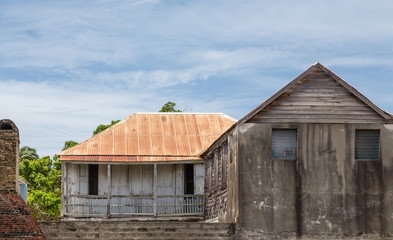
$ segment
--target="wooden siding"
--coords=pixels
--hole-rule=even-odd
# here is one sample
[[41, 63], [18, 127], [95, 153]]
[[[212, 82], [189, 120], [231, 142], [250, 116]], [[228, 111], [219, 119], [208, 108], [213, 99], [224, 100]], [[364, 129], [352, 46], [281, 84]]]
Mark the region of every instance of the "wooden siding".
[[355, 96], [334, 79], [329, 76], [322, 70], [316, 70], [307, 75], [270, 104], [263, 109], [252, 118], [249, 122], [304, 122], [327, 123], [352, 123], [383, 122], [384, 120], [380, 115]]

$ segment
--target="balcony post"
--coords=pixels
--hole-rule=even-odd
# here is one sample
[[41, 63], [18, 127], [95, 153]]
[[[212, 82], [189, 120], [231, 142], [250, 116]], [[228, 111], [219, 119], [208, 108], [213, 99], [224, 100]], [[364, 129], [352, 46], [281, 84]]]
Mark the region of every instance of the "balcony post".
[[64, 216], [66, 213], [66, 209], [65, 204], [66, 204], [65, 200], [65, 196], [67, 193], [66, 188], [67, 190], [67, 184], [66, 167], [66, 163], [63, 162], [61, 163], [62, 167], [61, 184], [61, 217], [65, 217]]
[[157, 164], [154, 164], [154, 175], [153, 186], [154, 190], [153, 188], [154, 200], [154, 215], [156, 218], [157, 214]]
[[111, 166], [109, 163], [107, 166], [107, 183], [108, 187], [107, 200], [108, 200], [107, 207], [107, 216], [109, 219], [110, 215], [110, 210], [111, 194], [112, 185], [111, 176]]

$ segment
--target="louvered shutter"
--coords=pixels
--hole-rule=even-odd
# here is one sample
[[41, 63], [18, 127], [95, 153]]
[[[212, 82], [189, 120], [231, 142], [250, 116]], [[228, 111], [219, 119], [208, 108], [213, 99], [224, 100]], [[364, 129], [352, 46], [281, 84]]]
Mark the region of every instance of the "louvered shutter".
[[273, 129], [272, 132], [272, 158], [279, 159], [296, 159], [297, 153], [297, 130], [289, 129]]
[[355, 159], [358, 160], [379, 160], [379, 147], [380, 131], [378, 130], [356, 130], [355, 133]]

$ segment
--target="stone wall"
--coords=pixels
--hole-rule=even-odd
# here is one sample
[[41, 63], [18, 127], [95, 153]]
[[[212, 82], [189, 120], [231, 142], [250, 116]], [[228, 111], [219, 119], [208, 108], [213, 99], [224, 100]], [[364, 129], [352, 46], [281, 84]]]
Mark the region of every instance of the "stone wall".
[[225, 141], [216, 148], [214, 152], [210, 153], [206, 158], [205, 166], [206, 170], [205, 181], [205, 219], [212, 219], [217, 218], [221, 215], [226, 213], [227, 192], [227, 188], [228, 158], [228, 143], [229, 142]]
[[44, 232], [47, 240], [89, 239], [127, 239], [150, 240], [156, 239], [181, 240], [187, 239], [190, 240], [232, 240], [234, 235], [234, 226], [230, 224], [177, 221], [95, 221], [53, 222], [41, 222], [40, 225]]
[[2, 119], [4, 120], [0, 120], [0, 181], [0, 193], [14, 193], [18, 192], [19, 185], [18, 182], [19, 162], [19, 134], [18, 129], [12, 121], [7, 119]]

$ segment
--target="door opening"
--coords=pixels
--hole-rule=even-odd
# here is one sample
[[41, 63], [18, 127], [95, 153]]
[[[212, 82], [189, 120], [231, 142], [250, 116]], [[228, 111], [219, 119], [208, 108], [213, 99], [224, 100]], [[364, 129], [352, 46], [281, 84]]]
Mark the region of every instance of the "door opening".
[[94, 164], [95, 165], [89, 165], [88, 172], [88, 194], [91, 195], [98, 195], [98, 165]]
[[194, 165], [192, 164], [185, 164], [184, 173], [184, 194], [194, 194]]

